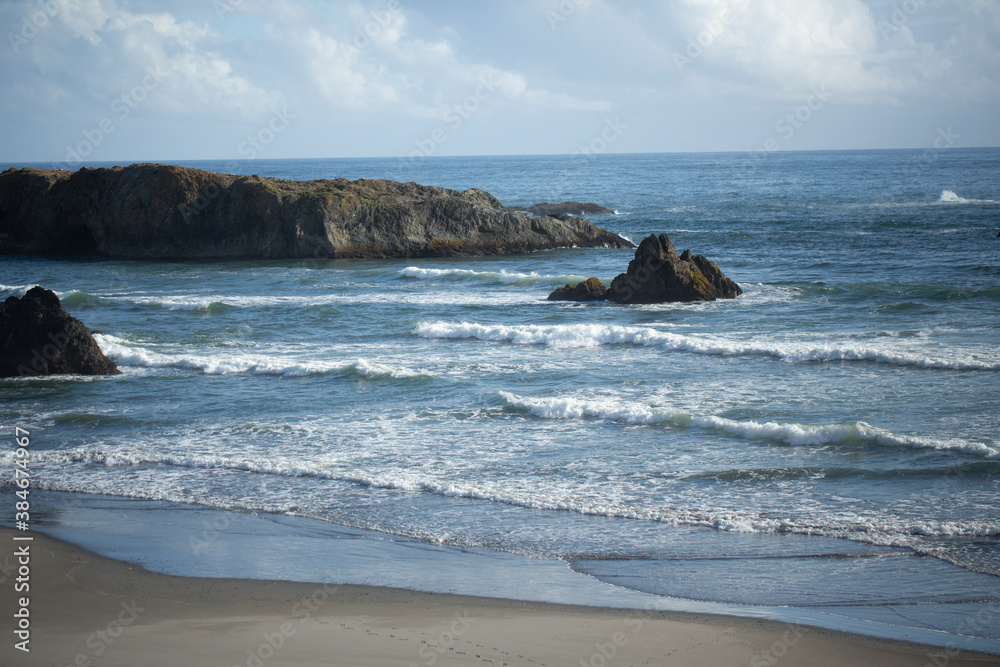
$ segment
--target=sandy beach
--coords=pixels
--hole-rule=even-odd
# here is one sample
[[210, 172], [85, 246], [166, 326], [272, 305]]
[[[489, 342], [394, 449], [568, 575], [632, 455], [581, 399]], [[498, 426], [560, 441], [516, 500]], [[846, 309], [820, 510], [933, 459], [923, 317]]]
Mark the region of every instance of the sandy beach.
[[[881, 665], [963, 665], [1000, 664], [1000, 657], [977, 655], [766, 621], [731, 617], [552, 605], [364, 586], [180, 577], [152, 573], [134, 565], [108, 559], [44, 535], [34, 534], [31, 542], [14, 542], [15, 531], [3, 528], [0, 535], [11, 563], [15, 549], [30, 544], [30, 654], [16, 649], [13, 628], [6, 630], [0, 660], [4, 665], [380, 665]], [[7, 575], [2, 612], [9, 628], [19, 606], [13, 591], [14, 571]]]

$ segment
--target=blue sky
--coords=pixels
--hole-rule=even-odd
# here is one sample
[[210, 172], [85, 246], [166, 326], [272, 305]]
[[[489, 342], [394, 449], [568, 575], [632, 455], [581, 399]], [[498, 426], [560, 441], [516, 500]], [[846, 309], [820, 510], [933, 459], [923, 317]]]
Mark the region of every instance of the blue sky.
[[903, 148], [930, 148], [944, 136], [955, 146], [1000, 146], [1000, 3], [993, 0], [509, 0], [491, 2], [388, 0], [176, 0], [0, 0], [0, 107], [4, 131], [0, 137], [0, 161], [70, 161], [74, 156], [99, 161], [441, 155]]

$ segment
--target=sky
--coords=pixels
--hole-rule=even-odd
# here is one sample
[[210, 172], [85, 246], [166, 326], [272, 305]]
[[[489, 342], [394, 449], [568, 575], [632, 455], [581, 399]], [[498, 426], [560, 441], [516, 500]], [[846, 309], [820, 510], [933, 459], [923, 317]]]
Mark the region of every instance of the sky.
[[360, 0], [0, 0], [0, 162], [146, 161], [464, 155], [752, 151], [1000, 146], [1000, 0]]

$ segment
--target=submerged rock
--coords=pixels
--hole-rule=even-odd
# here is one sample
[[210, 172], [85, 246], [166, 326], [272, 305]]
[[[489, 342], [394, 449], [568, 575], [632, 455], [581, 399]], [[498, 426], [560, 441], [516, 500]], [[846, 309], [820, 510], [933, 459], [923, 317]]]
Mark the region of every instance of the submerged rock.
[[581, 282], [574, 286], [569, 284], [552, 292], [548, 297], [548, 300], [585, 301], [597, 301], [606, 299], [606, 290], [604, 285], [597, 277], [591, 277], [586, 280]]
[[574, 201], [569, 201], [560, 203], [541, 203], [526, 207], [509, 207], [509, 210], [520, 211], [524, 211], [537, 216], [570, 215], [597, 215], [614, 214], [614, 211], [606, 208], [595, 203], [582, 203]]
[[580, 218], [536, 217], [504, 208], [494, 197], [479, 189], [460, 191], [385, 180], [330, 180], [296, 181], [215, 173], [176, 166], [143, 164], [105, 169], [82, 168], [77, 172], [31, 169], [9, 169], [0, 175], [0, 252], [85, 255], [127, 258], [366, 258], [503, 255], [563, 247], [635, 247], [631, 243]]
[[0, 377], [60, 374], [99, 375], [120, 373], [115, 363], [104, 355], [90, 331], [83, 323], [68, 314], [55, 293], [37, 286], [27, 292], [23, 298], [12, 296], [0, 304]]
[[710, 301], [722, 298], [734, 298], [742, 293], [740, 286], [724, 275], [717, 264], [700, 255], [692, 255], [688, 249], [679, 256], [666, 234], [648, 236], [639, 245], [626, 273], [618, 274], [607, 291], [607, 298], [618, 303], [644, 303]]

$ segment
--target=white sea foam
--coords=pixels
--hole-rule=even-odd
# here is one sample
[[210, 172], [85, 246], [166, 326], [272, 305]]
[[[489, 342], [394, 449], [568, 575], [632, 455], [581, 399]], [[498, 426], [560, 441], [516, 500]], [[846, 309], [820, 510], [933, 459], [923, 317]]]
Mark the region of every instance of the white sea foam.
[[209, 375], [222, 375], [248, 373], [293, 377], [315, 374], [350, 373], [366, 377], [380, 377], [409, 378], [427, 375], [404, 367], [395, 368], [360, 358], [348, 362], [311, 359], [307, 360], [278, 356], [217, 351], [200, 354], [173, 354], [154, 351], [111, 335], [96, 334], [95, 338], [106, 355], [122, 367], [159, 368], [175, 368], [199, 371]]
[[0, 293], [22, 296], [28, 291], [34, 287], [39, 286], [35, 284], [17, 285], [0, 284]]
[[948, 202], [965, 203], [969, 201], [958, 196], [955, 192], [948, 190], [943, 190], [938, 201], [943, 202]]
[[[883, 545], [920, 548], [922, 537], [998, 536], [1000, 524], [990, 519], [950, 521], [909, 520], [875, 510], [862, 514], [848, 510], [780, 518], [759, 511], [693, 506], [705, 501], [694, 497], [667, 505], [635, 499], [625, 500], [608, 487], [581, 489], [573, 485], [540, 486], [529, 481], [480, 479], [475, 481], [436, 475], [423, 470], [389, 469], [382, 472], [346, 465], [334, 459], [301, 460], [283, 456], [187, 454], [179, 456], [137, 446], [113, 446], [105, 448], [84, 448], [36, 452], [32, 460], [37, 467], [58, 466], [40, 477], [39, 488], [183, 502], [204, 503], [204, 498], [182, 494], [161, 474], [158, 486], [137, 488], [133, 482], [123, 483], [120, 477], [84, 475], [78, 466], [111, 468], [170, 467], [186, 470], [226, 470], [286, 478], [305, 477], [358, 484], [374, 488], [429, 493], [446, 497], [473, 499], [538, 510], [565, 511], [588, 515], [651, 521], [680, 526], [702, 526], [728, 532], [751, 533], [795, 533], [836, 537]], [[261, 509], [241, 496], [219, 499], [225, 509]], [[0, 464], [13, 464], [13, 452], [0, 452]]]
[[967, 199], [957, 195], [954, 191], [948, 190], [943, 190], [938, 201], [940, 203], [967, 204], [989, 204], [998, 203], [997, 201], [987, 199], [983, 200], [973, 199]]
[[952, 450], [989, 458], [1000, 458], [1000, 449], [980, 442], [971, 442], [959, 439], [937, 439], [895, 434], [862, 421], [847, 424], [817, 425], [748, 420], [742, 421], [712, 415], [698, 416], [668, 407], [615, 400], [584, 400], [570, 396], [530, 398], [503, 391], [498, 396], [509, 405], [545, 419], [576, 419], [593, 418], [629, 424], [666, 424], [678, 427], [708, 429], [750, 440], [760, 440], [798, 446], [846, 445], [853, 446], [869, 444], [916, 449]]
[[787, 362], [864, 361], [904, 366], [964, 370], [1000, 370], [1000, 362], [983, 360], [969, 357], [949, 358], [898, 350], [885, 345], [878, 346], [846, 342], [814, 343], [791, 341], [736, 340], [718, 336], [677, 334], [647, 327], [597, 324], [549, 325], [504, 325], [437, 321], [419, 323], [415, 331], [416, 335], [427, 338], [448, 339], [476, 339], [484, 341], [508, 342], [520, 345], [538, 345], [556, 348], [581, 348], [620, 344], [657, 347], [665, 350], [717, 356], [769, 356]]
[[414, 266], [409, 266], [399, 271], [399, 276], [420, 279], [436, 279], [453, 277], [458, 278], [472, 278], [505, 284], [535, 284], [541, 282], [557, 284], [574, 283], [586, 279], [582, 276], [572, 275], [546, 275], [535, 272], [526, 273], [503, 270], [498, 272], [478, 271], [467, 269], [447, 269], [425, 268]]
[[160, 307], [170, 310], [205, 310], [221, 306], [240, 308], [279, 307], [297, 307], [332, 304], [337, 302], [337, 295], [327, 295], [315, 297], [261, 295], [248, 296], [228, 295], [160, 295], [154, 296], [132, 295], [120, 295], [117, 299], [140, 305]]
[[244, 295], [160, 295], [156, 296], [136, 295], [114, 295], [100, 298], [157, 308], [181, 311], [210, 311], [220, 308], [258, 309], [269, 308], [307, 308], [311, 307], [368, 304], [409, 304], [426, 305], [430, 304], [449, 305], [473, 304], [508, 305], [524, 303], [535, 298], [522, 293], [508, 292], [485, 294], [453, 290], [428, 293], [415, 293], [399, 291], [357, 292], [352, 291], [310, 296]]

